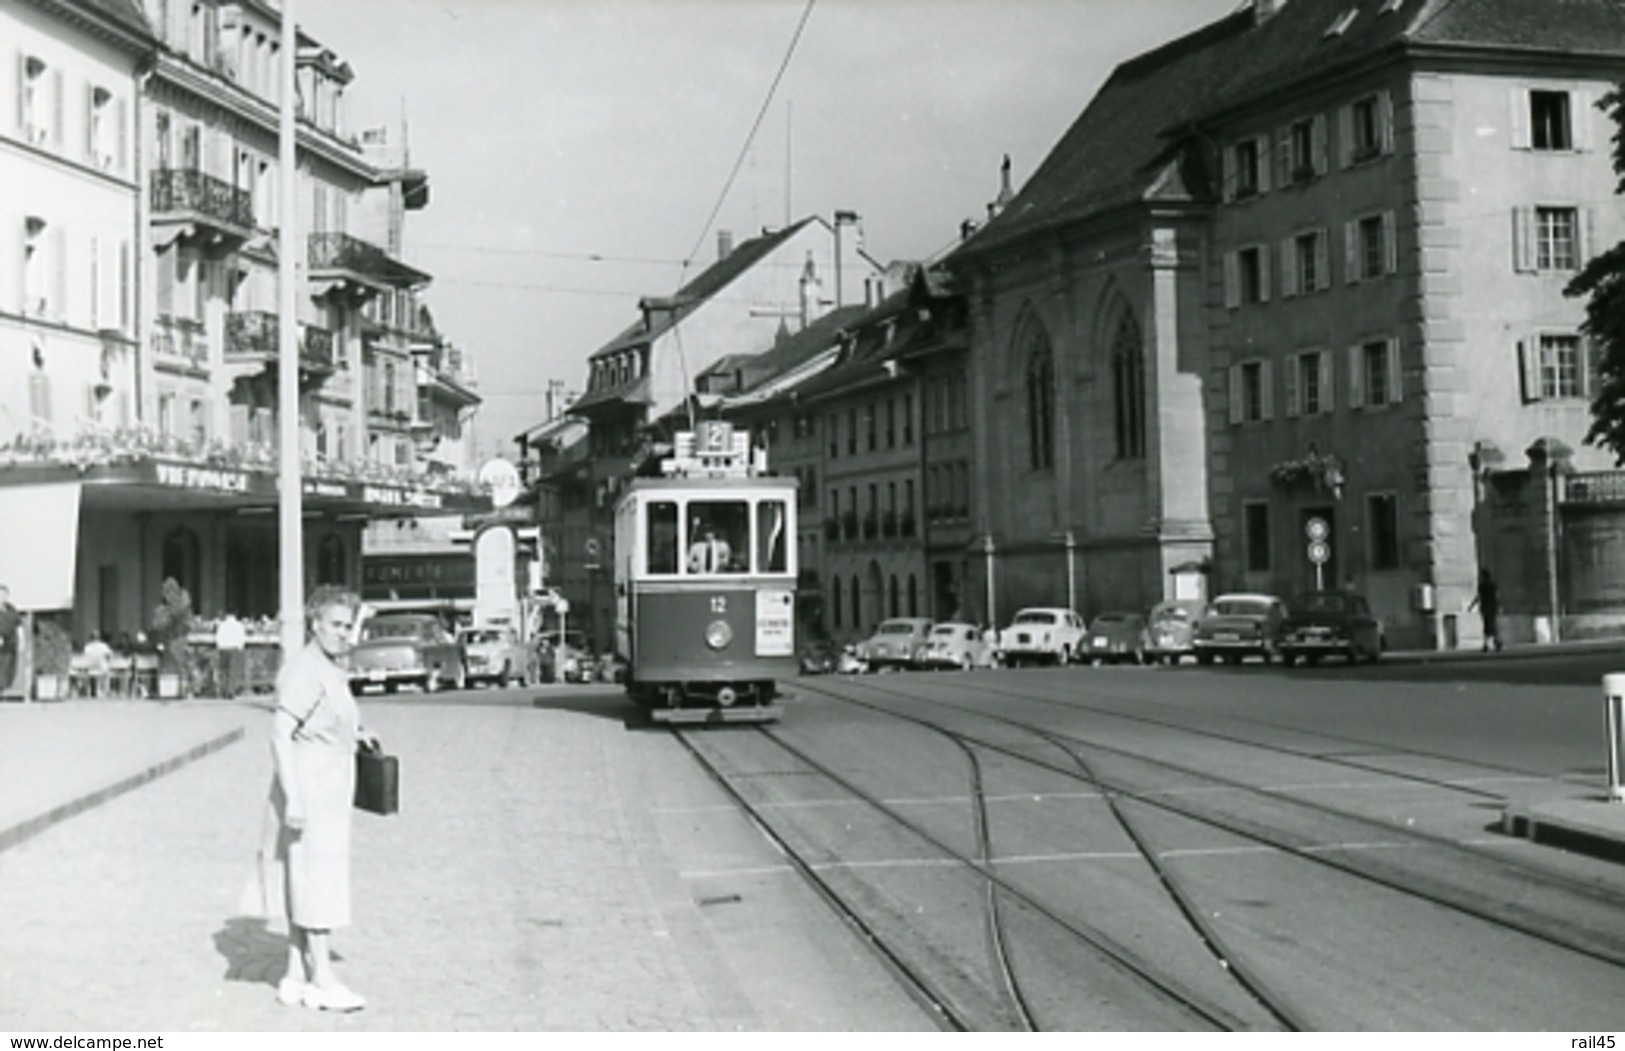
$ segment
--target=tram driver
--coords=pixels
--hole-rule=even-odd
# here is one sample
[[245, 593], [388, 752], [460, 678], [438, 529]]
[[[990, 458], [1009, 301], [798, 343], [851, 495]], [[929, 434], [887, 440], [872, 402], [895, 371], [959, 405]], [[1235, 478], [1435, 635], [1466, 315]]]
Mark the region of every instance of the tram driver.
[[692, 574], [704, 574], [726, 572], [731, 569], [731, 548], [727, 541], [721, 537], [708, 525], [696, 521], [689, 534], [696, 538], [690, 546], [688, 558], [688, 571]]

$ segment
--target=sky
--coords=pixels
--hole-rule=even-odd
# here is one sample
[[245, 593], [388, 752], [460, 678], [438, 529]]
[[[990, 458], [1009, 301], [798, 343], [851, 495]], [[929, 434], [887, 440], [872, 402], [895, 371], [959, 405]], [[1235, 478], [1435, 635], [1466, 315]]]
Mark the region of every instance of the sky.
[[349, 112], [352, 128], [406, 125], [411, 163], [429, 174], [430, 204], [407, 218], [405, 255], [434, 278], [425, 298], [443, 335], [472, 355], [483, 402], [475, 424], [481, 455], [515, 456], [514, 436], [543, 420], [549, 380], [582, 389], [588, 356], [635, 319], [640, 296], [669, 294], [716, 259], [717, 231], [729, 230], [737, 241], [816, 214], [857, 211], [866, 251], [880, 263], [931, 258], [953, 244], [962, 220], [984, 218], [1006, 154], [1018, 190], [1118, 64], [1233, 12], [1239, 0], [318, 0], [294, 0], [300, 26], [350, 64]]

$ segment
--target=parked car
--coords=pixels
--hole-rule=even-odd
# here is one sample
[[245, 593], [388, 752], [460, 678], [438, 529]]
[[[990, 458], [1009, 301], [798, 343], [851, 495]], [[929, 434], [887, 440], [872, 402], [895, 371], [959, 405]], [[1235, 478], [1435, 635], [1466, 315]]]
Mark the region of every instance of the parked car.
[[1193, 648], [1200, 663], [1210, 664], [1218, 657], [1235, 664], [1250, 656], [1257, 656], [1269, 664], [1278, 654], [1282, 627], [1286, 614], [1285, 603], [1276, 596], [1258, 593], [1231, 593], [1217, 597], [1197, 626], [1193, 638]]
[[463, 648], [467, 680], [470, 684], [491, 682], [505, 689], [512, 681], [522, 686], [536, 678], [534, 650], [520, 640], [516, 631], [508, 625], [462, 628], [457, 636]]
[[448, 685], [460, 690], [466, 686], [466, 668], [462, 646], [437, 615], [430, 613], [390, 613], [376, 615], [364, 621], [359, 641], [352, 650], [350, 676], [352, 688], [358, 691], [375, 686], [392, 693], [403, 684], [414, 684], [431, 692]]
[[837, 674], [847, 675], [867, 673], [870, 669], [869, 664], [859, 655], [859, 648], [857, 644], [849, 644], [843, 647], [836, 660], [835, 670]]
[[629, 665], [625, 660], [613, 653], [606, 653], [599, 657], [595, 664], [591, 681], [612, 684], [624, 684], [627, 680], [629, 673]]
[[557, 681], [580, 684], [594, 681], [597, 665], [597, 658], [588, 651], [567, 642], [556, 646], [554, 656], [557, 677]]
[[800, 673], [806, 675], [819, 675], [836, 673], [840, 656], [840, 647], [831, 639], [819, 639], [810, 641], [803, 645], [798, 658]]
[[1079, 659], [1086, 660], [1095, 665], [1131, 661], [1136, 664], [1145, 664], [1148, 645], [1147, 621], [1144, 615], [1134, 612], [1118, 611], [1100, 614], [1091, 622], [1078, 650]]
[[961, 622], [944, 622], [933, 625], [930, 632], [921, 665], [928, 668], [954, 668], [965, 670], [993, 666], [993, 649], [985, 639], [982, 629], [975, 625]]
[[1033, 662], [1064, 664], [1076, 659], [1085, 634], [1085, 625], [1081, 617], [1070, 609], [1036, 607], [1019, 610], [1010, 625], [999, 634], [998, 648], [1000, 661], [1007, 664], [1018, 665]]
[[929, 618], [907, 617], [887, 619], [881, 622], [871, 636], [858, 645], [858, 655], [873, 670], [889, 667], [916, 667], [926, 651], [928, 635], [933, 623]]
[[1289, 601], [1280, 644], [1281, 659], [1289, 667], [1301, 658], [1307, 664], [1317, 663], [1323, 655], [1334, 654], [1346, 657], [1351, 664], [1363, 658], [1375, 663], [1386, 646], [1382, 624], [1372, 614], [1365, 596], [1351, 591], [1316, 591], [1299, 594]]
[[1166, 600], [1153, 607], [1148, 617], [1148, 645], [1146, 650], [1147, 658], [1164, 663], [1178, 664], [1186, 655], [1194, 656], [1193, 640], [1196, 627], [1208, 609], [1203, 601], [1192, 599]]

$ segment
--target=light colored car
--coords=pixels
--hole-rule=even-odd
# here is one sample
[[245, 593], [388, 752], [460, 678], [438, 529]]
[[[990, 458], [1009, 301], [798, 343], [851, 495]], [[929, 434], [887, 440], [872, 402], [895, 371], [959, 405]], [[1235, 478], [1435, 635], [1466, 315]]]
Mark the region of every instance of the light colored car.
[[1000, 632], [998, 645], [999, 657], [1006, 664], [1046, 663], [1067, 664], [1078, 657], [1086, 627], [1081, 617], [1071, 609], [1035, 607], [1018, 610], [1009, 627]]
[[535, 679], [534, 650], [520, 641], [515, 631], [507, 625], [462, 628], [457, 635], [464, 651], [467, 682], [490, 682], [504, 688], [514, 681], [523, 686]]
[[404, 684], [417, 685], [430, 693], [446, 685], [460, 690], [466, 686], [466, 670], [462, 647], [437, 615], [430, 613], [391, 613], [374, 616], [363, 623], [360, 639], [351, 652], [350, 677], [352, 689], [360, 691], [370, 687], [380, 687], [386, 692], [393, 692]]
[[1178, 664], [1185, 656], [1194, 656], [1193, 642], [1196, 626], [1207, 613], [1206, 603], [1196, 599], [1174, 599], [1165, 601], [1153, 607], [1148, 618], [1148, 644], [1146, 652], [1149, 659], [1170, 664]]
[[927, 639], [927, 647], [920, 665], [929, 668], [953, 668], [968, 670], [993, 666], [993, 648], [984, 638], [983, 630], [975, 625], [959, 622], [944, 622], [933, 625]]
[[906, 617], [888, 619], [881, 622], [871, 636], [858, 645], [859, 656], [873, 670], [889, 667], [916, 667], [926, 651], [928, 636], [933, 623], [929, 618]]
[[1218, 596], [1210, 605], [1208, 613], [1197, 625], [1192, 644], [1199, 662], [1205, 664], [1221, 658], [1231, 663], [1239, 663], [1248, 656], [1257, 656], [1267, 664], [1277, 658], [1286, 609], [1284, 602], [1276, 596], [1258, 593], [1231, 593]]
[[1130, 662], [1136, 664], [1144, 664], [1149, 643], [1146, 618], [1137, 612], [1115, 611], [1098, 614], [1090, 624], [1078, 652], [1079, 659], [1098, 665], [1104, 663]]

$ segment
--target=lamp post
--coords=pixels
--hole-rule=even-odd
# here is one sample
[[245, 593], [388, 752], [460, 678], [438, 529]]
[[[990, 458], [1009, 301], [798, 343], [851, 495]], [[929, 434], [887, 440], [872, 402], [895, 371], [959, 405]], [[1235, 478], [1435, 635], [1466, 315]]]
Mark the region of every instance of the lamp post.
[[1066, 565], [1067, 601], [1067, 608], [1074, 612], [1078, 611], [1077, 600], [1075, 554], [1076, 546], [1075, 531], [1069, 528], [1063, 532], [1051, 535], [1053, 539], [1060, 540], [1064, 545]]
[[278, 245], [279, 298], [278, 385], [279, 443], [279, 557], [282, 659], [288, 660], [304, 644], [303, 527], [299, 413], [299, 369], [297, 301], [300, 256], [296, 232], [296, 86], [297, 28], [294, 18], [294, 0], [283, 0], [281, 14], [281, 51], [279, 121], [280, 207]]
[[995, 579], [994, 561], [996, 548], [991, 533], [983, 535], [982, 549], [985, 559], [985, 573], [987, 614], [989, 626], [997, 630]]

